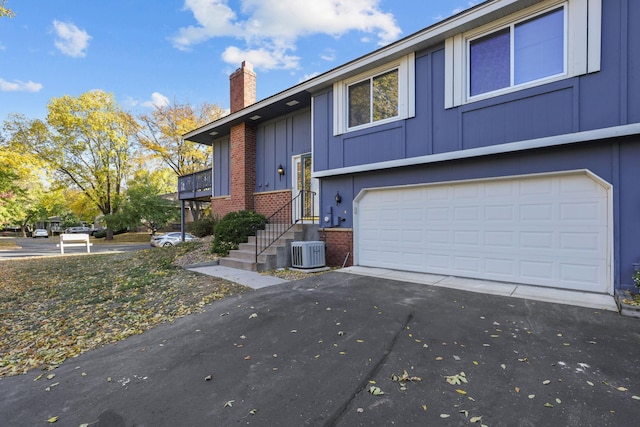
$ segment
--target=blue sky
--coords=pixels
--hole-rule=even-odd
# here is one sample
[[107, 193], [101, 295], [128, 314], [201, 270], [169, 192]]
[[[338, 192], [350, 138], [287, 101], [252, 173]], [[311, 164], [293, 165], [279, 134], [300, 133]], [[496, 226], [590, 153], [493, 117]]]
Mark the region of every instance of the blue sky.
[[226, 109], [229, 103], [228, 77], [245, 59], [252, 63], [257, 74], [257, 98], [262, 99], [408, 35], [478, 3], [478, 0], [140, 0], [7, 0], [5, 5], [16, 13], [15, 18], [0, 18], [0, 123], [11, 113], [25, 114], [28, 118], [46, 118], [47, 104], [52, 98], [67, 95], [77, 96], [89, 90], [100, 89], [113, 93], [122, 108], [136, 114], [150, 111], [154, 106], [173, 101], [197, 105], [203, 102], [214, 103]]

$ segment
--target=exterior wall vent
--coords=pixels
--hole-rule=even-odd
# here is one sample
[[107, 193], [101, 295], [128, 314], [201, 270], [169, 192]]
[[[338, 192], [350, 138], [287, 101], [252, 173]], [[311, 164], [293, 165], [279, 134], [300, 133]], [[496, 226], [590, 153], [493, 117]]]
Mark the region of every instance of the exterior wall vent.
[[299, 242], [291, 242], [291, 251], [292, 267], [297, 268], [315, 268], [324, 267], [326, 263], [325, 260], [325, 242], [321, 241], [303, 241]]

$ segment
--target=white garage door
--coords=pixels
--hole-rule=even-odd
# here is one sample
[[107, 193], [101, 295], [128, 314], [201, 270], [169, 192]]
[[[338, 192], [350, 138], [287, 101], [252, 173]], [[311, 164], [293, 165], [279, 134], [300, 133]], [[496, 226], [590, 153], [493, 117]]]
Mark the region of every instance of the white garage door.
[[366, 190], [357, 197], [355, 208], [355, 229], [356, 261], [358, 265], [537, 285], [605, 293], [610, 291], [609, 254], [609, 192], [604, 183], [584, 172], [565, 175], [549, 175], [455, 183]]

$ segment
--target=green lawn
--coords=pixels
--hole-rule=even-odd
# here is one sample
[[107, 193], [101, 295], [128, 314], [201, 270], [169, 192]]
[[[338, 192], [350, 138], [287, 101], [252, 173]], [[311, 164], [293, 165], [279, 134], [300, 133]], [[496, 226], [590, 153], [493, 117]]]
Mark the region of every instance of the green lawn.
[[64, 360], [105, 344], [115, 342], [144, 331], [157, 325], [200, 310], [207, 303], [233, 295], [246, 292], [248, 288], [217, 278], [202, 275], [182, 269], [172, 263], [176, 258], [198, 247], [199, 243], [189, 243], [170, 248], [154, 249], [126, 253], [36, 258], [18, 260], [0, 261], [1, 276], [0, 281], [0, 377], [24, 373], [33, 368], [53, 369]]

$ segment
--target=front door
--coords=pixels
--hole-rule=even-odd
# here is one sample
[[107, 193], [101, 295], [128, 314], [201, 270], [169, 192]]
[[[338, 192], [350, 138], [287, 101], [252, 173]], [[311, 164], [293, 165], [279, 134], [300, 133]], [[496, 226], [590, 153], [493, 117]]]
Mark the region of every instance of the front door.
[[307, 220], [315, 220], [319, 215], [319, 206], [318, 199], [319, 183], [318, 179], [312, 178], [312, 158], [310, 153], [293, 157], [293, 168], [294, 172], [293, 177], [293, 197], [298, 196], [301, 191], [305, 192], [301, 203], [294, 203], [294, 222], [300, 219]]

